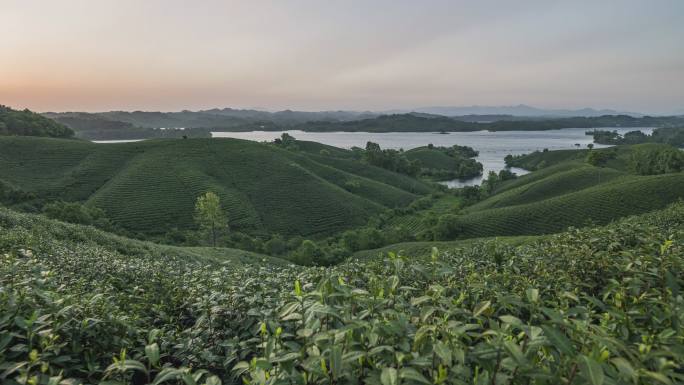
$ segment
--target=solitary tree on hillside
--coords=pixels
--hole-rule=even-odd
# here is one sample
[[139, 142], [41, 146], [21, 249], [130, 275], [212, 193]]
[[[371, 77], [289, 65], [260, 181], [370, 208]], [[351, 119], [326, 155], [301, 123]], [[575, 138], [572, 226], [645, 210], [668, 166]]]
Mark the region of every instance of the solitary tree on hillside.
[[202, 231], [207, 232], [211, 235], [212, 242], [212, 246], [216, 248], [216, 242], [217, 236], [220, 231], [228, 226], [227, 218], [221, 208], [219, 196], [212, 192], [208, 192], [198, 197], [195, 206], [195, 219]]

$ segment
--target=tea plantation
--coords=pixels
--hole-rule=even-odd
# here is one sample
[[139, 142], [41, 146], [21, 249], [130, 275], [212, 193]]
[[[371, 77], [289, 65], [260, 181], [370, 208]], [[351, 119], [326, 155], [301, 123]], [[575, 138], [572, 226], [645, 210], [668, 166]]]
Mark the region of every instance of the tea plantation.
[[610, 149], [594, 150], [611, 154], [605, 165], [600, 167], [586, 163], [587, 150], [569, 150], [538, 152], [516, 157], [512, 164], [526, 166], [538, 170], [518, 178], [501, 182], [494, 186], [493, 191], [482, 200], [462, 209], [454, 224], [460, 238], [549, 234], [562, 231], [571, 226], [583, 226], [595, 224], [605, 224], [622, 217], [659, 209], [684, 198], [684, 173], [678, 172], [655, 175], [637, 175], [630, 170], [630, 160], [633, 152], [649, 148], [656, 150], [667, 146], [652, 144], [634, 146], [623, 146]]
[[526, 242], [474, 242], [423, 258], [391, 254], [386, 259], [354, 260], [329, 268], [286, 266], [256, 255], [209, 257], [109, 235], [83, 226], [66, 225], [29, 214], [0, 210], [0, 381], [4, 384], [345, 384], [673, 384], [684, 382], [684, 247], [684, 204], [676, 204], [660, 211], [625, 219], [608, 226], [569, 231]]
[[103, 209], [111, 221], [132, 233], [146, 236], [165, 233], [175, 228], [184, 229], [194, 228], [193, 211], [196, 197], [209, 190], [219, 195], [234, 230], [255, 234], [272, 234], [313, 236], [331, 234], [347, 228], [364, 225], [371, 216], [388, 209], [407, 205], [420, 196], [432, 192], [434, 188], [416, 179], [351, 160], [349, 151], [339, 149], [326, 155], [304, 151], [290, 151], [268, 144], [232, 139], [151, 140], [137, 143], [97, 144], [83, 141], [28, 137], [0, 137], [0, 181], [20, 191], [32, 194], [37, 202], [59, 200], [80, 202]]

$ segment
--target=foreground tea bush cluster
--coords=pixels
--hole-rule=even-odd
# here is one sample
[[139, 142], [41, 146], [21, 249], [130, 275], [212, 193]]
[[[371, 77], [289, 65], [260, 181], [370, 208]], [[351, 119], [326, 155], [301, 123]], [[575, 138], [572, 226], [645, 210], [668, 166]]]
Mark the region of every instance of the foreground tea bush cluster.
[[[124, 238], [117, 244], [85, 241], [78, 235], [84, 228], [5, 211], [0, 212], [0, 381], [4, 384], [174, 384], [468, 384], [675, 384], [684, 382], [684, 247], [684, 204], [676, 204], [661, 212], [630, 218], [603, 228], [571, 230], [536, 243], [515, 247], [491, 240], [448, 253], [433, 252], [431, 259], [413, 259], [396, 254], [370, 261], [351, 261], [332, 268], [281, 266], [259, 261], [252, 264], [191, 259], [131, 247]], [[35, 221], [44, 221], [40, 231], [36, 231]]]

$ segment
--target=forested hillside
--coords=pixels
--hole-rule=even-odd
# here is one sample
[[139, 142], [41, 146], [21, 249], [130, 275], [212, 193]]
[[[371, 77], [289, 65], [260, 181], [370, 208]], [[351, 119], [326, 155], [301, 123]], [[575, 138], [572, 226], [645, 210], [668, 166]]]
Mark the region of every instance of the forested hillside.
[[39, 114], [34, 113], [28, 110], [19, 111], [6, 106], [0, 105], [0, 136], [37, 136], [67, 138], [74, 136], [74, 131], [64, 125], [58, 123]]

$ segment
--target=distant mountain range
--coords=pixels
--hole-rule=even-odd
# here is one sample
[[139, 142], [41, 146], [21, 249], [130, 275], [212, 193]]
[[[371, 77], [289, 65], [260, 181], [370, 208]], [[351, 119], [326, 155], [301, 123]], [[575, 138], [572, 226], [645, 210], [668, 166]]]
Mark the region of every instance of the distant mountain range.
[[609, 109], [602, 109], [598, 110], [593, 108], [573, 109], [545, 109], [534, 107], [527, 105], [522, 104], [515, 106], [440, 106], [424, 107], [412, 109], [401, 109], [384, 111], [381, 113], [401, 113], [414, 112], [450, 116], [479, 115], [503, 115], [533, 117], [594, 117], [606, 115], [628, 115], [638, 117], [645, 115], [640, 113], [620, 111]]

